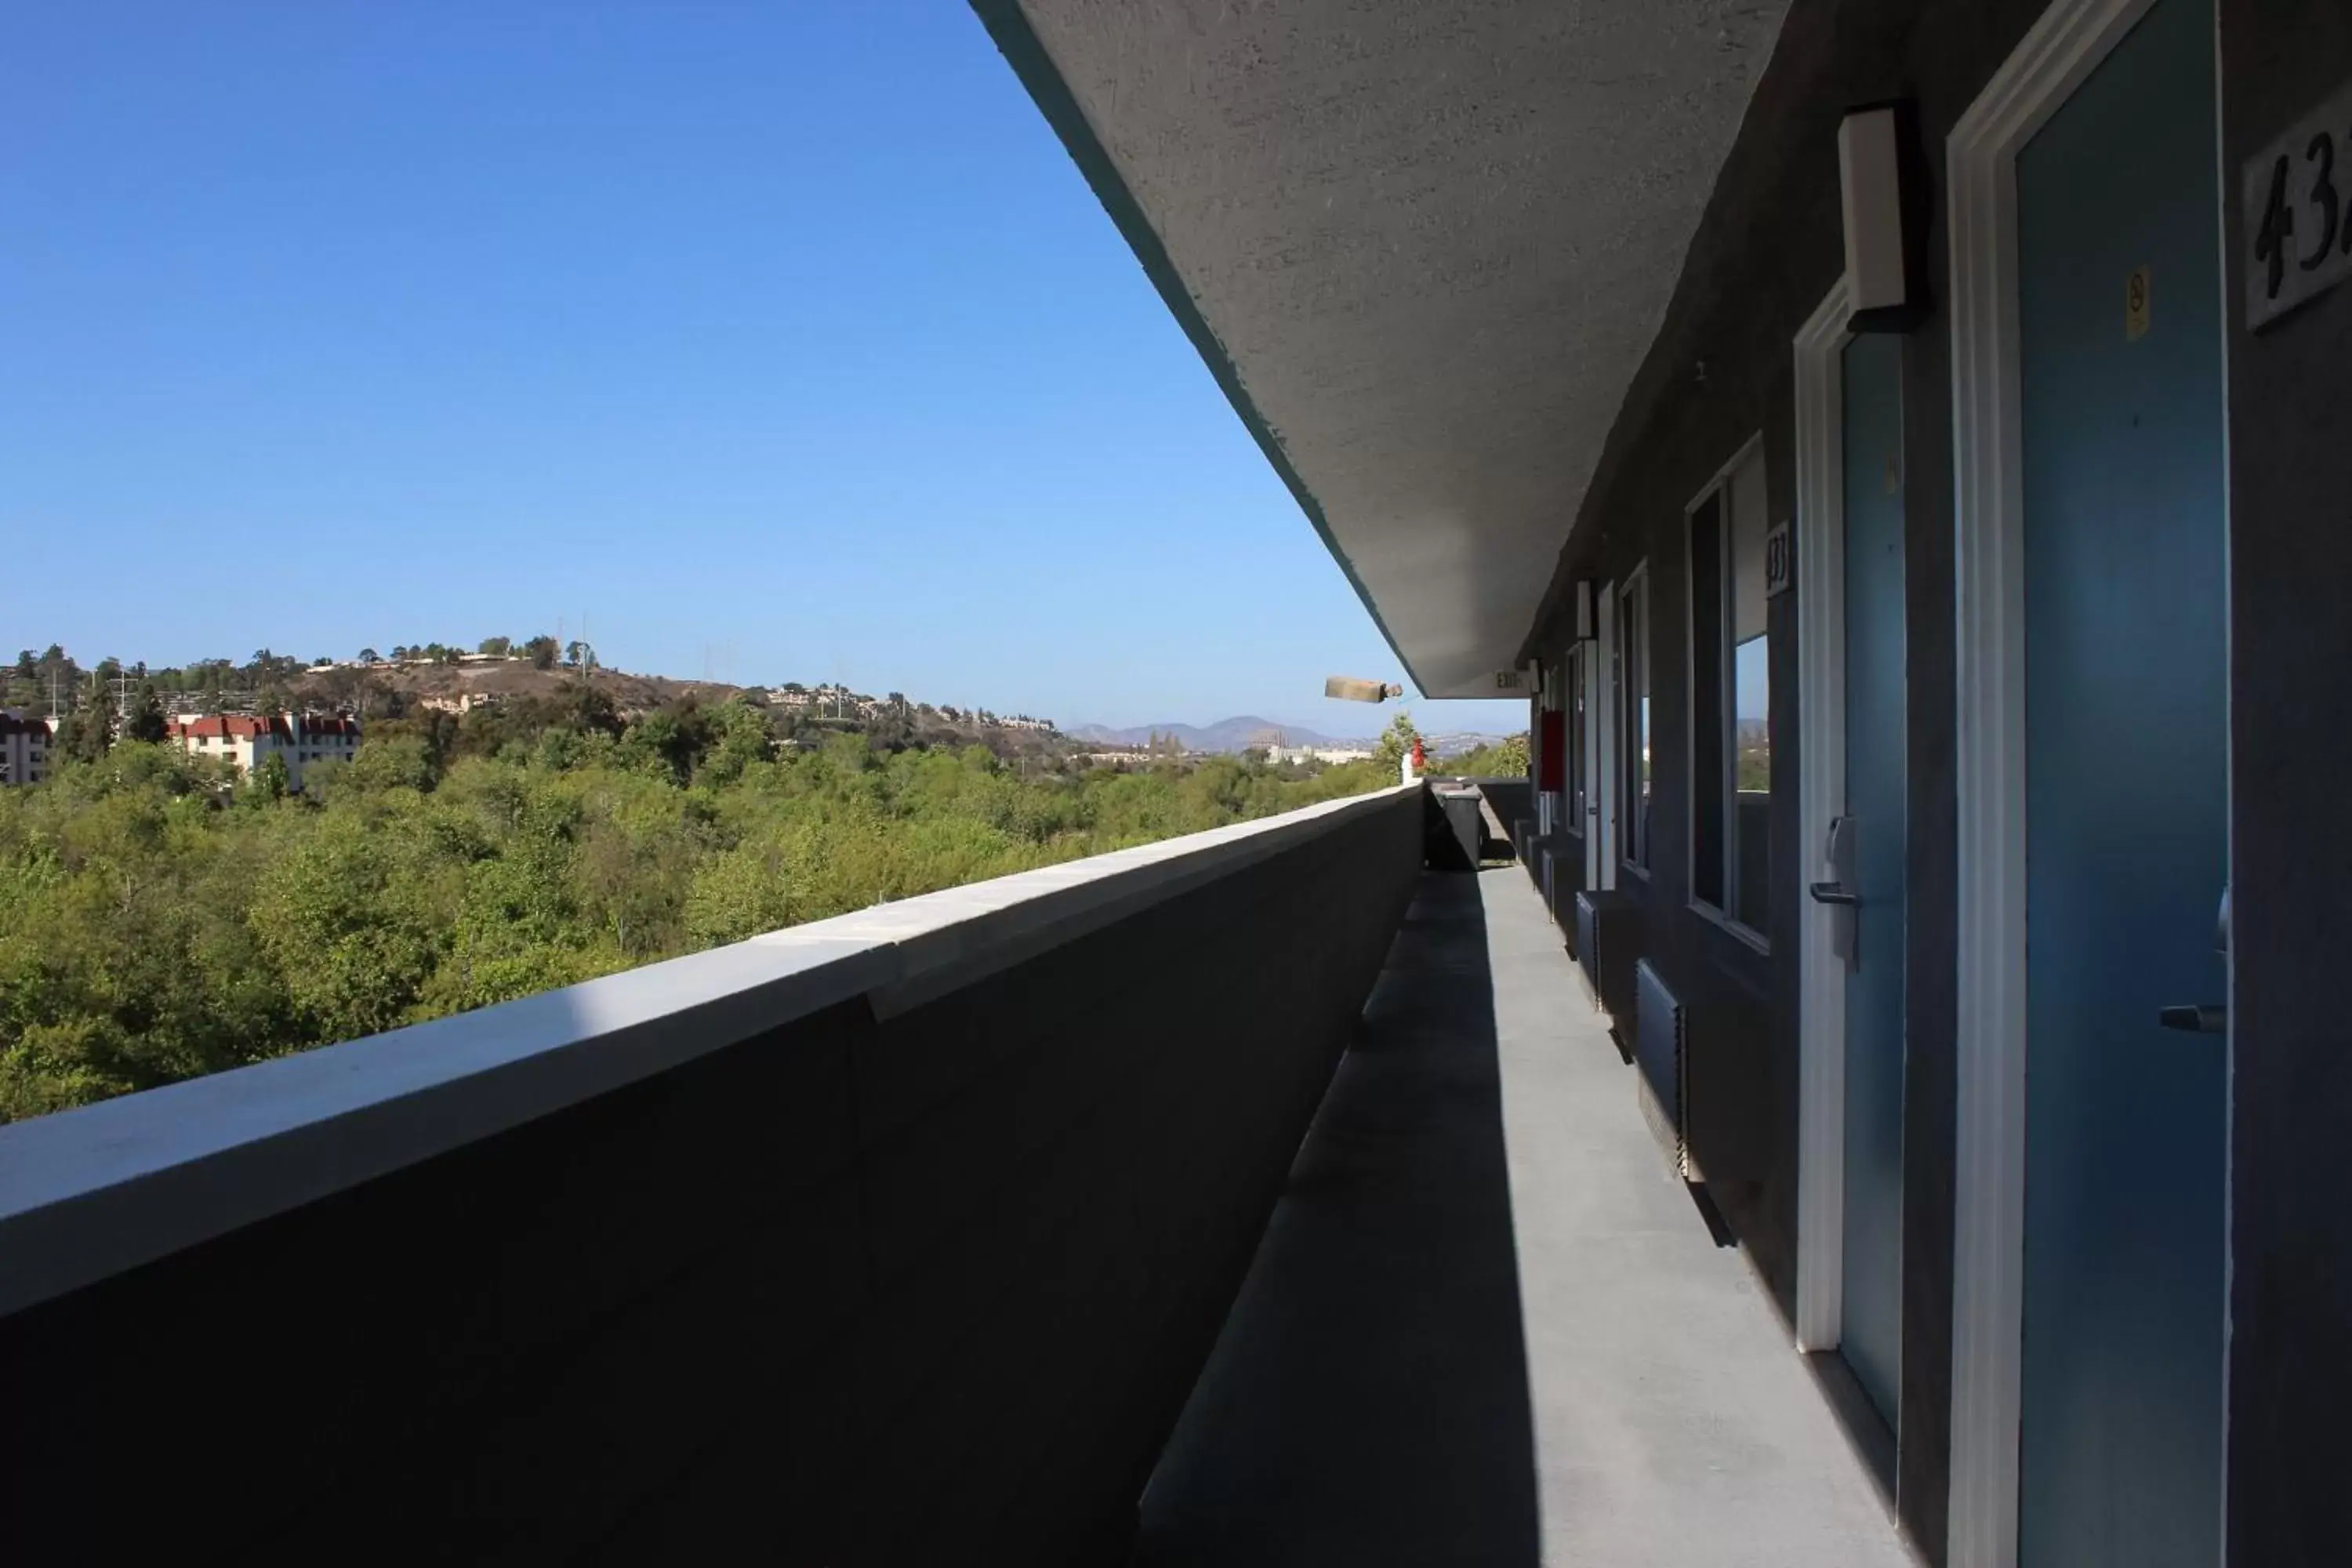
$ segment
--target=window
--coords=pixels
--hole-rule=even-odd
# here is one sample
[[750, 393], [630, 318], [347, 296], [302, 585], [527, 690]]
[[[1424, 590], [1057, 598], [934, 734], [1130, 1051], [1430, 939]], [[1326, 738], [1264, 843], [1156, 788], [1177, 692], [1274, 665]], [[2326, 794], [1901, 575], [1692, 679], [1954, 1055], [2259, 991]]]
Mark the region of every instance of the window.
[[1622, 590], [1617, 627], [1618, 690], [1622, 706], [1619, 716], [1620, 756], [1622, 772], [1622, 856], [1625, 866], [1645, 875], [1651, 864], [1651, 827], [1653, 803], [1652, 692], [1649, 649], [1649, 598], [1646, 565], [1635, 569]]
[[1760, 436], [1752, 440], [1692, 506], [1688, 517], [1692, 692], [1692, 900], [1760, 939], [1769, 924], [1770, 763], [1769, 638], [1765, 564], [1769, 502]]

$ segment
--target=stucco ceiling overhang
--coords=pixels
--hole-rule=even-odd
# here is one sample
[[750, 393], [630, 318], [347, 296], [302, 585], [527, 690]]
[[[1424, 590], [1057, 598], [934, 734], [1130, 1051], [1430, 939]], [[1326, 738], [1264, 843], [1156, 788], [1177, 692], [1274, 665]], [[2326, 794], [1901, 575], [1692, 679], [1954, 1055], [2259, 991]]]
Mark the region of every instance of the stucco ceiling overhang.
[[973, 5], [1425, 694], [1488, 695], [1528, 635], [1622, 401], [1664, 315], [1684, 256], [1780, 27], [1787, 0], [973, 0]]

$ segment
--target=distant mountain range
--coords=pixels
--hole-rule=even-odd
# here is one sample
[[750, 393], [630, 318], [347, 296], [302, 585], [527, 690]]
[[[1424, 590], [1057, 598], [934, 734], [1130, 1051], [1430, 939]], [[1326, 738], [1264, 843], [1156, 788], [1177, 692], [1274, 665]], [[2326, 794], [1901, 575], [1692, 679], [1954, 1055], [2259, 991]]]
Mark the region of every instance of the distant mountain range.
[[1261, 717], [1245, 715], [1227, 719], [1204, 726], [1168, 723], [1117, 728], [1097, 724], [1076, 724], [1063, 731], [1073, 738], [1104, 744], [1142, 746], [1157, 736], [1173, 736], [1191, 751], [1203, 752], [1238, 752], [1253, 746], [1279, 742], [1289, 746], [1335, 746], [1370, 743], [1360, 739], [1353, 741], [1328, 736], [1301, 726], [1279, 723]]

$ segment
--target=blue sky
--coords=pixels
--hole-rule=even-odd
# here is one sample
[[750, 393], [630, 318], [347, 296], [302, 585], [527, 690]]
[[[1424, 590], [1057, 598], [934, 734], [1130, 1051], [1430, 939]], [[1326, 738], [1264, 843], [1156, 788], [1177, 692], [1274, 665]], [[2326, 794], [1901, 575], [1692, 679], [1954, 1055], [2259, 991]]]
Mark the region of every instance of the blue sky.
[[[1378, 728], [1383, 711], [1320, 699], [1327, 673], [1402, 679], [1392, 656], [973, 16], [950, 0], [843, 4], [77, 3], [15, 8], [0, 47], [0, 531], [16, 583], [0, 642], [168, 663], [268, 647], [299, 656], [589, 626], [608, 664], [677, 675], [814, 680], [1116, 724], [1259, 713], [1340, 733]], [[1424, 728], [1521, 728], [1518, 703], [1419, 703]]]

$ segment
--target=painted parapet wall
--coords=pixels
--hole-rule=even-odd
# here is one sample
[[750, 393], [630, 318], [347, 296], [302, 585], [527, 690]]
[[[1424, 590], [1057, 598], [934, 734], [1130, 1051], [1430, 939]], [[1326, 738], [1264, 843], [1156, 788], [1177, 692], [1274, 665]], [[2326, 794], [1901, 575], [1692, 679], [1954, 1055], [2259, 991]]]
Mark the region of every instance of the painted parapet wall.
[[[1299, 1140], [1381, 964], [1419, 871], [1423, 805], [1416, 786], [918, 899], [474, 1014], [6, 1129], [0, 1142], [0, 1485], [11, 1548], [26, 1560], [282, 1558], [321, 1551], [541, 1562], [756, 1554], [782, 1562], [1119, 1559], [1134, 1500], [1222, 1321]], [[136, 1499], [109, 1461], [136, 1433]]]
[[1525, 778], [1478, 778], [1474, 781], [1507, 834], [1515, 822], [1534, 816], [1532, 784]]

